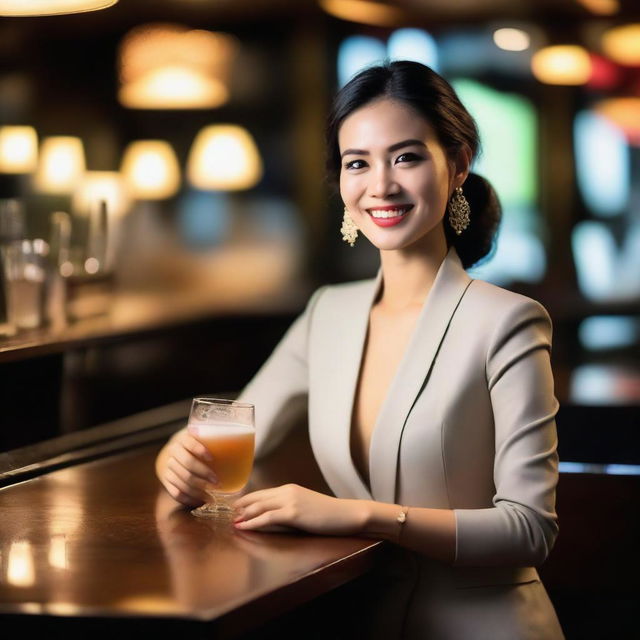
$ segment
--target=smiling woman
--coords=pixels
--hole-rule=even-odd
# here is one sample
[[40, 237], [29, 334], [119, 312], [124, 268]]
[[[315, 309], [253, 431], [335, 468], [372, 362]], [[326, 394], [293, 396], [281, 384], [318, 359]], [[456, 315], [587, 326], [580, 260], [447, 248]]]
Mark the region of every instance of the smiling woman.
[[[373, 67], [359, 74], [337, 95], [327, 128], [328, 173], [334, 184], [338, 185], [346, 207], [355, 225], [366, 220], [360, 215], [363, 209], [384, 207], [385, 203], [380, 201], [386, 194], [389, 206], [397, 205], [403, 195], [411, 198], [405, 189], [421, 193], [422, 205], [428, 204], [429, 216], [442, 219], [442, 227], [436, 234], [444, 231], [447, 246], [454, 245], [465, 269], [490, 256], [501, 213], [494, 188], [483, 178], [469, 171], [472, 160], [478, 154], [480, 143], [476, 124], [445, 79], [426, 66], [416, 63], [399, 61], [386, 66]], [[452, 222], [457, 223], [456, 216], [445, 216], [445, 209], [454, 210], [463, 195], [473, 213], [461, 234]], [[352, 199], [363, 186], [366, 179], [368, 183], [368, 202], [355, 203]], [[365, 150], [357, 140], [373, 140], [375, 148]], [[367, 233], [368, 224], [361, 229], [372, 243], [382, 249]], [[373, 219], [377, 212], [368, 212]], [[389, 191], [381, 196], [380, 189]], [[422, 206], [422, 219], [426, 213]]]
[[[550, 365], [551, 321], [545, 309], [533, 300], [468, 276], [465, 269], [488, 254], [501, 210], [490, 184], [468, 171], [479, 144], [476, 125], [447, 82], [430, 69], [418, 63], [398, 62], [365, 70], [344, 87], [337, 96], [328, 129], [330, 171], [337, 180], [346, 209], [343, 233], [350, 242], [355, 227], [380, 251], [381, 268], [375, 279], [320, 288], [239, 398], [256, 406], [256, 456], [265, 456], [280, 442], [288, 427], [280, 418], [298, 397], [308, 397], [309, 434], [314, 456], [333, 495], [326, 495], [292, 484], [254, 491], [236, 500], [236, 529], [266, 531], [297, 529], [320, 535], [357, 535], [387, 540], [394, 545], [370, 577], [372, 588], [365, 598], [366, 610], [354, 612], [363, 638], [392, 638], [560, 640], [564, 635], [536, 568], [548, 555], [558, 531], [555, 503], [557, 467], [555, 414], [558, 408]], [[157, 474], [171, 495], [187, 505], [200, 502], [207, 462], [184, 429], [173, 437], [157, 458]]]

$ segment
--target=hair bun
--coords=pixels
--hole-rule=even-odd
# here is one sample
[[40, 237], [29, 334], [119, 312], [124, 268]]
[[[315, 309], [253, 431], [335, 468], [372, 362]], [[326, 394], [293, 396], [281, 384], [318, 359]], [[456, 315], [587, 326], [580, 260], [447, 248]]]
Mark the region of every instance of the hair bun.
[[448, 221], [448, 216], [445, 217], [445, 231], [448, 242], [454, 246], [465, 268], [469, 268], [484, 259], [489, 259], [493, 254], [495, 247], [495, 238], [501, 218], [501, 208], [497, 194], [489, 181], [476, 173], [470, 172], [462, 186], [463, 193], [469, 203], [470, 211], [470, 223], [468, 227], [461, 235], [457, 235]]

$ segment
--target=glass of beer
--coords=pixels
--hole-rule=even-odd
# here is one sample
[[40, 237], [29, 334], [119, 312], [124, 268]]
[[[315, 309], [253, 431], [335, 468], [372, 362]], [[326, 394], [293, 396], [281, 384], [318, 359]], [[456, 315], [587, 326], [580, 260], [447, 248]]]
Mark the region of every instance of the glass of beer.
[[230, 519], [233, 513], [233, 508], [229, 501], [230, 497], [240, 492], [248, 482], [253, 466], [255, 436], [254, 405], [225, 399], [204, 396], [193, 398], [187, 430], [206, 447], [213, 457], [211, 467], [219, 482], [206, 489], [212, 500], [190, 512], [197, 517]]

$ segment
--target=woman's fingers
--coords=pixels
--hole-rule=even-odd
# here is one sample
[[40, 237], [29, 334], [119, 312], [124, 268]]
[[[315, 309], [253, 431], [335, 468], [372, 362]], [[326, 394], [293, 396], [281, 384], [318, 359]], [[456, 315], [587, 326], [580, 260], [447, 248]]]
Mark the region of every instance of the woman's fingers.
[[172, 457], [167, 460], [167, 469], [172, 471], [177, 476], [188, 486], [204, 491], [208, 486], [215, 485], [214, 476], [213, 476], [208, 479], [204, 479], [201, 477], [192, 473], [189, 469], [185, 468], [177, 458]]
[[203, 491], [195, 487], [191, 486], [179, 477], [171, 468], [167, 468], [165, 478], [165, 487], [171, 496], [178, 501], [188, 506], [198, 506], [207, 500], [207, 494]]
[[172, 449], [170, 458], [176, 461], [187, 473], [200, 479], [206, 482], [215, 484], [218, 480], [212, 468], [208, 466], [200, 460], [190, 451], [176, 443], [175, 447]]
[[284, 508], [283, 502], [276, 499], [264, 499], [259, 501], [254, 502], [243, 507], [239, 506], [237, 502], [234, 504], [234, 508], [236, 515], [235, 520], [237, 521], [242, 520], [247, 521], [269, 511], [274, 511]]
[[283, 531], [287, 529], [282, 526], [287, 523], [288, 519], [285, 508], [278, 508], [280, 509], [269, 510], [262, 512], [254, 517], [235, 522], [235, 526], [241, 529], [258, 529], [274, 531]]
[[184, 448], [195, 456], [207, 462], [213, 462], [213, 456], [205, 446], [201, 442], [191, 435], [188, 431], [185, 431], [180, 434], [178, 440]]

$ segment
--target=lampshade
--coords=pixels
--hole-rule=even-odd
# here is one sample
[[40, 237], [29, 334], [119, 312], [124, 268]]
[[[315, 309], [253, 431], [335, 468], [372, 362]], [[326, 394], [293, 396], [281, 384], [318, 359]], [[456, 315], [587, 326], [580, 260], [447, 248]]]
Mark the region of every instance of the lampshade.
[[37, 165], [38, 147], [37, 135], [35, 129], [30, 126], [4, 126], [0, 128], [0, 173], [15, 174], [19, 174], [30, 173], [35, 170]]
[[201, 30], [190, 30], [184, 26], [169, 24], [147, 24], [132, 30], [122, 41], [119, 52], [119, 72], [121, 84], [119, 100], [127, 108], [158, 109], [197, 109], [218, 107], [229, 99], [229, 91], [227, 85], [230, 63], [237, 49], [236, 40], [229, 35]]
[[377, 0], [320, 0], [319, 4], [324, 11], [329, 14], [340, 19], [358, 23], [376, 26], [394, 26], [400, 24], [405, 19], [406, 15], [404, 11], [400, 8]]
[[73, 195], [72, 205], [74, 212], [87, 216], [92, 210], [97, 202], [103, 201], [107, 202], [107, 209], [110, 218], [120, 218], [126, 214], [131, 204], [130, 196], [124, 179], [119, 172], [111, 171], [87, 171]]
[[247, 130], [237, 125], [212, 125], [204, 128], [196, 136], [189, 155], [187, 171], [189, 180], [195, 187], [205, 190], [240, 190], [252, 188], [262, 177], [262, 163], [255, 142]]
[[97, 10], [107, 8], [117, 3], [118, 0], [4, 0], [0, 0], [0, 15], [7, 16], [27, 16], [50, 15], [77, 13]]
[[160, 140], [141, 140], [130, 143], [124, 153], [121, 171], [131, 195], [136, 199], [147, 200], [157, 200], [169, 198], [178, 191], [180, 182], [180, 172], [176, 155], [172, 147], [168, 142]]
[[602, 47], [605, 54], [614, 61], [620, 64], [632, 66], [640, 65], [640, 23], [628, 24], [612, 28], [605, 32], [602, 37]]
[[589, 79], [591, 72], [591, 61], [588, 52], [582, 47], [575, 45], [556, 45], [542, 48], [534, 54], [531, 61], [531, 68], [534, 75], [540, 82], [557, 85], [578, 85], [585, 84]]
[[44, 139], [41, 145], [38, 167], [35, 181], [37, 189], [43, 192], [55, 194], [65, 194], [72, 193], [76, 188], [85, 171], [85, 160], [83, 144], [80, 138], [64, 136], [52, 136]]

